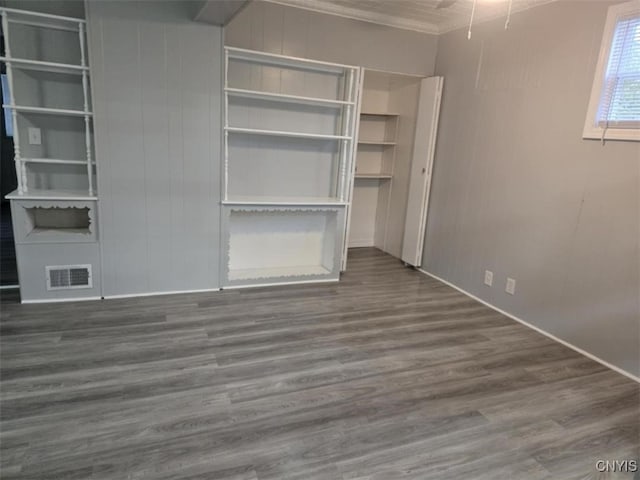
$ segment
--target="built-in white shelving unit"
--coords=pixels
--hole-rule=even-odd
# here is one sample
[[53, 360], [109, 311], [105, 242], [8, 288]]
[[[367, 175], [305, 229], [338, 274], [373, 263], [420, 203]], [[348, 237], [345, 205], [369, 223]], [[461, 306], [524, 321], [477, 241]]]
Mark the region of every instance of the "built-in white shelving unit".
[[234, 48], [225, 48], [223, 190], [223, 280], [226, 286], [239, 286], [291, 282], [338, 280], [339, 275], [353, 160], [360, 69], [356, 67]]
[[[79, 199], [95, 197], [94, 172], [92, 156], [92, 140], [88, 61], [87, 63], [85, 20], [81, 19], [7, 8], [0, 8], [6, 50], [0, 60], [5, 62], [11, 103], [2, 106], [10, 110], [14, 127], [14, 156], [18, 188], [9, 198], [19, 198], [33, 190], [43, 189], [49, 191], [56, 190], [55, 169], [29, 173], [28, 164], [41, 164], [75, 166], [85, 168], [71, 172], [62, 172], [64, 177], [71, 175], [84, 178], [85, 189], [76, 189]], [[57, 58], [65, 59], [69, 62], [54, 61], [44, 58], [28, 58], [41, 52], [51, 53], [56, 45], [66, 45], [70, 47], [55, 53]], [[44, 32], [53, 32], [55, 41], [51, 42], [52, 48], [38, 48], [35, 44]], [[55, 106], [37, 105], [37, 101], [46, 102], [58, 102], [67, 98], [76, 104]], [[41, 142], [32, 142], [26, 135], [30, 129], [37, 129], [41, 135]], [[79, 157], [82, 152], [82, 158], [62, 158], [59, 154], [66, 149]], [[54, 79], [44, 76], [36, 76], [43, 73], [56, 75]], [[45, 188], [41, 186], [44, 176], [48, 177], [44, 183], [53, 188]], [[80, 122], [76, 124], [72, 117], [78, 117]], [[39, 181], [32, 181], [30, 177], [37, 177]], [[50, 117], [43, 120], [38, 117]], [[75, 80], [79, 75], [80, 81]]]
[[350, 209], [349, 247], [374, 246], [399, 258], [402, 241], [402, 234], [406, 212], [406, 203], [414, 140], [420, 77], [366, 69], [363, 73], [356, 158], [355, 163], [352, 201]]
[[0, 7], [5, 49], [0, 59], [6, 66], [10, 102], [2, 107], [10, 110], [13, 126], [14, 155], [17, 189], [6, 197], [10, 199], [22, 301], [42, 301], [59, 299], [100, 298], [100, 260], [97, 225], [97, 194], [95, 190], [91, 101], [86, 43], [86, 23], [84, 19]]

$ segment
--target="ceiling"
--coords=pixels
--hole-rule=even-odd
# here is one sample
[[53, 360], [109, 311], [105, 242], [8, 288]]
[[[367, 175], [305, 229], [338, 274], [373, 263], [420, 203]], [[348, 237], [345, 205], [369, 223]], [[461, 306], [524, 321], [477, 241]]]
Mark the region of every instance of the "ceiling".
[[217, 25], [224, 25], [243, 8], [249, 3], [249, 0], [206, 0], [201, 2], [194, 20]]
[[[433, 34], [443, 33], [463, 26], [468, 25], [473, 5], [473, 0], [408, 0], [267, 0], [272, 2], [365, 21]], [[506, 17], [509, 6], [509, 0], [478, 0], [474, 17], [474, 23], [501, 17]], [[512, 13], [550, 2], [555, 0], [513, 0]], [[442, 2], [448, 7], [443, 8], [436, 8]]]

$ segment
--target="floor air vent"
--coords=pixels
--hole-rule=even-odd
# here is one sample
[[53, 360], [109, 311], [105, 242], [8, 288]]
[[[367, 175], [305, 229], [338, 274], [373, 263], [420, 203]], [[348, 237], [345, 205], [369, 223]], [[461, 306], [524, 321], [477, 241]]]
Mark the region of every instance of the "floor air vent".
[[86, 288], [92, 288], [91, 265], [69, 265], [65, 266], [47, 266], [46, 270], [47, 290], [75, 289]]

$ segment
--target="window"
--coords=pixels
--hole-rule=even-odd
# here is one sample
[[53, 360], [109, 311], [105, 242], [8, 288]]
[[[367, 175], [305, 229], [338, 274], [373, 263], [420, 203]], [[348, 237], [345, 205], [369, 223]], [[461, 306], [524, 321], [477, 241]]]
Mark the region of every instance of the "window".
[[[11, 109], [5, 107], [3, 109], [4, 115], [5, 131], [7, 137], [13, 137], [13, 125], [12, 118]], [[2, 100], [3, 104], [7, 105], [11, 104], [10, 99], [8, 88], [8, 80], [6, 74], [2, 74], [0, 75], [2, 95]]]
[[640, 141], [640, 4], [634, 1], [610, 7], [605, 26], [602, 44], [592, 90], [590, 102], [583, 134], [584, 138]]

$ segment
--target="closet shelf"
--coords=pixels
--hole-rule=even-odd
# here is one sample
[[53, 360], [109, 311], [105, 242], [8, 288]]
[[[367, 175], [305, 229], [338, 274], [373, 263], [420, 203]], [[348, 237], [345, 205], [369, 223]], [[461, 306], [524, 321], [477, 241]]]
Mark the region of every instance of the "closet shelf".
[[346, 205], [346, 202], [334, 197], [291, 197], [281, 196], [277, 197], [269, 196], [258, 196], [254, 195], [250, 196], [230, 195], [227, 199], [222, 201], [222, 205], [263, 205], [286, 206], [326, 206], [324, 205], [339, 206]]
[[18, 105], [11, 105], [3, 104], [3, 108], [13, 109], [17, 112], [40, 114], [56, 115], [71, 116], [93, 116], [92, 112], [79, 110], [38, 107]]
[[77, 75], [81, 75], [84, 70], [88, 72], [89, 68], [85, 66], [35, 60], [20, 58], [9, 58], [0, 56], [0, 61], [7, 63], [11, 63], [13, 67], [25, 70], [30, 70]]
[[8, 194], [5, 198], [12, 200], [97, 200], [97, 195], [89, 195], [88, 191], [84, 190], [45, 190], [29, 189], [28, 192], [21, 194], [16, 190]]
[[358, 144], [363, 145], [374, 145], [387, 146], [391, 146], [396, 145], [396, 142], [390, 141], [367, 140], [358, 140]]
[[309, 133], [285, 131], [270, 130], [234, 127], [225, 127], [225, 132], [236, 133], [240, 133], [260, 135], [289, 137], [298, 138], [320, 139], [343, 140], [351, 140], [352, 137], [348, 136]]
[[375, 173], [356, 173], [355, 176], [356, 179], [392, 179], [392, 174]]
[[362, 116], [373, 116], [392, 117], [396, 117], [400, 115], [398, 113], [386, 112], [365, 112], [363, 111], [359, 114]]
[[338, 108], [347, 105], [354, 105], [354, 102], [321, 98], [313, 97], [309, 97], [293, 95], [260, 91], [231, 88], [225, 88], [225, 92], [230, 96], [239, 97], [261, 99], [286, 102], [287, 103], [325, 106]]
[[[88, 161], [84, 160], [74, 160], [64, 159], [42, 158], [26, 158], [22, 157], [22, 161], [26, 163], [54, 164], [77, 165], [81, 165], [86, 166]], [[95, 162], [92, 162], [92, 165], [95, 165]]]

